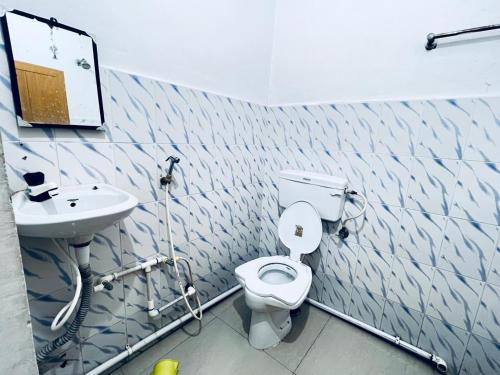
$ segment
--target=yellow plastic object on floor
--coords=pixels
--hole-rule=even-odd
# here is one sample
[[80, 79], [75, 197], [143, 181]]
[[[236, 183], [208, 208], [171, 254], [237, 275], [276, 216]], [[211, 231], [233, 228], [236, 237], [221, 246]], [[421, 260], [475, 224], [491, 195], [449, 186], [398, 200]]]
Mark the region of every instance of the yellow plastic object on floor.
[[179, 363], [178, 361], [170, 359], [164, 359], [156, 363], [150, 375], [176, 375], [178, 371]]

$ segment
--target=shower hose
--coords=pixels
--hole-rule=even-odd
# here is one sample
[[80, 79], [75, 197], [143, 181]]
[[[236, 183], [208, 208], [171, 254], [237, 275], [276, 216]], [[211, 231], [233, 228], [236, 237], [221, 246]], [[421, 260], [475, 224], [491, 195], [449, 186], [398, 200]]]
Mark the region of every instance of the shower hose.
[[[170, 250], [173, 266], [180, 291], [186, 306], [194, 318], [198, 320], [202, 320], [202, 315], [201, 302], [199, 298], [198, 292], [194, 285], [193, 277], [189, 261], [185, 258], [181, 257], [177, 257], [173, 241], [171, 227], [171, 223], [169, 189], [170, 184], [168, 184], [165, 194], [166, 218], [168, 236], [169, 240]], [[187, 287], [183, 284], [178, 265], [179, 259], [185, 262], [188, 268], [189, 273], [190, 283]], [[194, 294], [198, 307], [196, 312], [189, 302], [188, 297]]]

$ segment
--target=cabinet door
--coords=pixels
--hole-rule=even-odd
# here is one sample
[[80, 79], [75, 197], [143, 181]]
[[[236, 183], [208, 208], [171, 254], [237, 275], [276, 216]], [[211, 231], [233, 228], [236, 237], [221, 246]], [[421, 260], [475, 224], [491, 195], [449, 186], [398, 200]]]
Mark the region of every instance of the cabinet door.
[[23, 120], [32, 123], [41, 123], [63, 125], [69, 124], [69, 114], [66, 93], [64, 74], [63, 71], [18, 61], [15, 61], [15, 65]]

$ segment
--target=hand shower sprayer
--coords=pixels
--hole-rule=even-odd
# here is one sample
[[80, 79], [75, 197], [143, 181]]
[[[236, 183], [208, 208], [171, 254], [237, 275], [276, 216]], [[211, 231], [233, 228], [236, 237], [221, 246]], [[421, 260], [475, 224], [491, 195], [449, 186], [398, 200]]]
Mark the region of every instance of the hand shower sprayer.
[[167, 175], [160, 178], [160, 182], [162, 186], [169, 185], [172, 181], [172, 176], [174, 165], [180, 162], [180, 158], [170, 155], [165, 161], [170, 163], [169, 167], [167, 171]]
[[[167, 175], [160, 178], [160, 182], [162, 186], [166, 186], [165, 202], [167, 230], [169, 240], [170, 252], [172, 263], [180, 290], [186, 306], [196, 320], [202, 320], [201, 302], [199, 298], [198, 292], [194, 284], [191, 267], [188, 259], [176, 255], [175, 248], [172, 237], [170, 208], [169, 204], [170, 200], [168, 191], [172, 180], [172, 175], [175, 164], [180, 163], [180, 158], [171, 155], [165, 160], [170, 163], [167, 171]], [[178, 265], [178, 261], [184, 261], [187, 265], [189, 276], [189, 284], [184, 285], [181, 278]], [[187, 298], [192, 296], [194, 297], [198, 306], [196, 309], [192, 307], [188, 299]]]

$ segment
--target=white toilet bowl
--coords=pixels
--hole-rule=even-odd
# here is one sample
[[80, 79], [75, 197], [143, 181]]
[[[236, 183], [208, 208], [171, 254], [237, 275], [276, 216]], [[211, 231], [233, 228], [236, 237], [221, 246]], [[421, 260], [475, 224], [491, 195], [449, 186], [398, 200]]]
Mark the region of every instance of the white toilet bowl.
[[312, 280], [312, 272], [308, 266], [284, 256], [260, 257], [240, 266], [235, 271], [240, 284], [244, 287], [246, 304], [252, 311], [249, 339], [251, 345], [258, 349], [264, 349], [277, 345], [289, 332], [291, 328], [290, 310], [298, 308], [303, 302], [309, 292]]
[[290, 256], [274, 256], [258, 258], [241, 265], [235, 269], [236, 277], [245, 290], [245, 300], [252, 313], [249, 336], [249, 341], [252, 346], [258, 349], [263, 349], [275, 346], [290, 332], [292, 324], [290, 316], [290, 310], [297, 309], [304, 301], [311, 287], [312, 277], [311, 269], [300, 261], [300, 255], [313, 252], [318, 246], [321, 240], [322, 232], [321, 219], [315, 208], [306, 202], [296, 202], [284, 211], [279, 221], [279, 236], [284, 245], [290, 249]]

